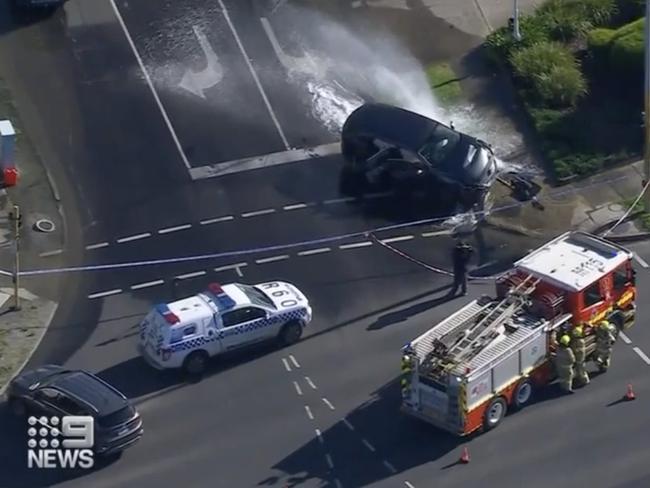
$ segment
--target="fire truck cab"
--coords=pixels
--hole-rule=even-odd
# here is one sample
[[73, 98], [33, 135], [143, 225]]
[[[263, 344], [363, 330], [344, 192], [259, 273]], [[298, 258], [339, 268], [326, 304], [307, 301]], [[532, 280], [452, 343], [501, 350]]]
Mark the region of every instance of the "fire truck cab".
[[458, 435], [466, 435], [481, 429], [490, 430], [500, 423], [509, 409], [520, 409], [530, 402], [535, 389], [547, 384], [555, 378], [553, 360], [558, 332], [582, 325], [587, 332], [587, 355], [591, 354], [596, 347], [591, 326], [606, 318], [615, 324], [620, 332], [634, 323], [636, 295], [632, 253], [624, 248], [601, 238], [582, 232], [568, 232], [558, 237], [516, 262], [513, 269], [496, 281], [496, 298], [484, 296], [470, 303], [402, 348], [402, 412]]

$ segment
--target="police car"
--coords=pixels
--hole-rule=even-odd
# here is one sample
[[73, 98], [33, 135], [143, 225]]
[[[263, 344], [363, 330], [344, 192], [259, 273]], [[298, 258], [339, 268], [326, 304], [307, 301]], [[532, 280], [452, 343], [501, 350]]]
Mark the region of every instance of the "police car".
[[173, 302], [154, 306], [140, 324], [139, 352], [150, 365], [158, 369], [181, 368], [192, 374], [200, 374], [206, 369], [209, 357], [270, 339], [277, 339], [283, 345], [293, 344], [299, 340], [305, 326], [312, 320], [312, 310], [305, 295], [294, 286], [284, 282], [268, 282], [256, 285], [235, 283], [222, 286], [216, 283], [210, 284], [207, 291]]

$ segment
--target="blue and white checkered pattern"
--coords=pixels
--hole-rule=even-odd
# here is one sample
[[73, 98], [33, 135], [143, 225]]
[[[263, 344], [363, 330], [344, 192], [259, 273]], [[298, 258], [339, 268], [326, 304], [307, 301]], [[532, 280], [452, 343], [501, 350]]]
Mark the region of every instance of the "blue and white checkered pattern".
[[175, 344], [171, 346], [172, 353], [188, 350], [196, 349], [215, 341], [228, 337], [245, 334], [249, 332], [282, 323], [286, 323], [292, 320], [299, 320], [305, 318], [307, 314], [306, 309], [300, 309], [277, 315], [264, 319], [260, 319], [244, 325], [230, 327], [225, 330], [223, 330], [211, 337], [202, 337], [189, 339]]

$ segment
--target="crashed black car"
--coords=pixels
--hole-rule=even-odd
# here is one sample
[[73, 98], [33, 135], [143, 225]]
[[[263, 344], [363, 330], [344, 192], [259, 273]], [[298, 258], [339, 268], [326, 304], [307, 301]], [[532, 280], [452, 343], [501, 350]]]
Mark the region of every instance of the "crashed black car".
[[457, 131], [441, 123], [410, 111], [386, 104], [370, 103], [361, 106], [350, 115], [343, 126], [341, 148], [346, 163], [341, 181], [343, 193], [353, 194], [368, 186], [389, 187], [408, 190], [424, 180], [435, 187], [445, 186], [458, 201], [469, 207], [483, 203], [489, 189], [497, 175], [497, 164], [492, 148], [485, 142]]

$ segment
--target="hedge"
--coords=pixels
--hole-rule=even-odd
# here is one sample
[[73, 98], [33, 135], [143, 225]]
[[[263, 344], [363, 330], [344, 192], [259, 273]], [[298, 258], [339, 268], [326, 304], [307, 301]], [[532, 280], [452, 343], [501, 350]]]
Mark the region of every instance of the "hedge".
[[548, 25], [551, 36], [554, 40], [567, 41], [583, 37], [595, 27], [607, 25], [617, 13], [617, 5], [615, 0], [549, 0], [537, 11], [537, 16]]
[[619, 35], [621, 31], [617, 31], [612, 41], [609, 56], [609, 65], [619, 74], [635, 77], [643, 74], [644, 64], [644, 38], [645, 36], [643, 23], [636, 22], [625, 27], [635, 27], [626, 31], [625, 35]]

